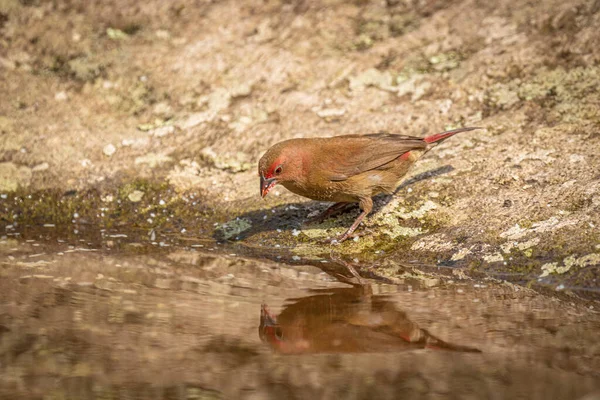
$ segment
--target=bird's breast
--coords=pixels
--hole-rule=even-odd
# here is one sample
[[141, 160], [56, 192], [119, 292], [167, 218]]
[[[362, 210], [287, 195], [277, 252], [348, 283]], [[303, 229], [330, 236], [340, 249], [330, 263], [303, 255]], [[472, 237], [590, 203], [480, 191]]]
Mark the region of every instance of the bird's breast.
[[282, 185], [292, 192], [299, 195], [315, 200], [322, 201], [345, 202], [356, 202], [360, 199], [350, 191], [345, 189], [343, 183], [333, 182], [311, 183], [283, 182]]

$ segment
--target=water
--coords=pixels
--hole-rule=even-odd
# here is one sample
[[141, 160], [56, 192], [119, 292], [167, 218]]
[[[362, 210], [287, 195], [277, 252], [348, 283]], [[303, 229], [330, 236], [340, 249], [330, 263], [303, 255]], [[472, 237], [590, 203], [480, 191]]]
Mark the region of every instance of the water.
[[42, 241], [5, 239], [0, 244], [0, 397], [10, 399], [277, 399], [281, 398], [300, 399], [444, 399], [600, 399], [600, 317], [592, 305], [542, 295], [521, 287], [489, 281], [443, 280], [435, 285], [416, 279], [406, 279], [393, 285], [363, 276], [355, 276], [341, 264], [315, 262], [312, 266], [301, 262], [291, 265], [239, 255], [240, 250], [205, 242], [204, 247], [127, 244], [120, 246], [84, 242], [61, 243], [48, 237]]

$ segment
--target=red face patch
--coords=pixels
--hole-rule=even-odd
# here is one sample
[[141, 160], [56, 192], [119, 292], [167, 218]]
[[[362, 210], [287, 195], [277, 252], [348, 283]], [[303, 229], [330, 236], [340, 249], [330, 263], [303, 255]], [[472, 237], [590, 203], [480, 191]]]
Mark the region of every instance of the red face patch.
[[282, 163], [282, 162], [281, 158], [277, 158], [279, 159], [276, 159], [266, 172], [264, 176], [265, 179], [269, 179], [273, 177], [275, 175], [275, 171]]

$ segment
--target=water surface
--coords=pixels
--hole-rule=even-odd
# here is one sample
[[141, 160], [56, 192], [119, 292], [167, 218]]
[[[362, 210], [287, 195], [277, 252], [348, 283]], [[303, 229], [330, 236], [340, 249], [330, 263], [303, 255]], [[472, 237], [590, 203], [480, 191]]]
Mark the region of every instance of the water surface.
[[147, 246], [137, 243], [98, 243], [87, 241], [65, 243], [47, 237], [39, 240], [2, 239], [0, 278], [0, 396], [13, 399], [171, 399], [247, 398], [424, 399], [452, 398], [469, 399], [592, 399], [600, 397], [600, 318], [591, 304], [545, 296], [515, 285], [468, 279], [442, 279], [435, 282], [406, 279], [393, 285], [367, 276], [357, 276], [330, 262], [288, 264], [240, 256], [215, 243]]

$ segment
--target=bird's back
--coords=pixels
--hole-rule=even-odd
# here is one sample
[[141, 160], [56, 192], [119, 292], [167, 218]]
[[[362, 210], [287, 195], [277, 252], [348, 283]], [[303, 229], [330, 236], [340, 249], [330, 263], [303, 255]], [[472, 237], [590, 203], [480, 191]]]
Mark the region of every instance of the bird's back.
[[306, 151], [303, 182], [283, 183], [290, 190], [305, 197], [317, 200], [341, 202], [355, 202], [364, 197], [369, 197], [382, 192], [393, 192], [399, 180], [418, 157], [406, 157], [402, 159], [403, 155], [414, 150], [426, 150], [427, 144], [421, 138], [380, 133], [364, 135], [347, 135], [325, 138], [295, 139]]

